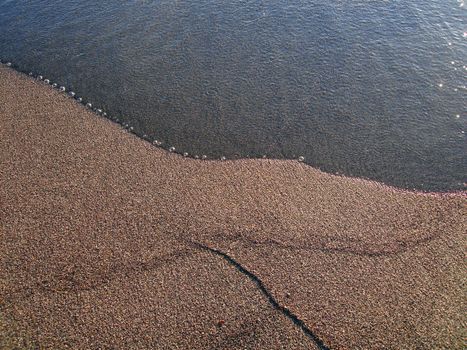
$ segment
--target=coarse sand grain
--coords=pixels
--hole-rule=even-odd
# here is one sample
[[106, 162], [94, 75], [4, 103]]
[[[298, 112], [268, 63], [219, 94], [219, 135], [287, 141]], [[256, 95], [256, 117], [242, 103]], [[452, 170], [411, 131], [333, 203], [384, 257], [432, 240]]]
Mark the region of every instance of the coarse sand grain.
[[256, 160], [210, 161], [190, 159], [155, 147], [48, 86], [5, 67], [0, 67], [0, 349], [315, 349], [465, 349], [466, 321], [466, 201], [465, 194], [424, 194], [399, 190], [376, 182], [327, 174], [297, 161], [260, 159]]

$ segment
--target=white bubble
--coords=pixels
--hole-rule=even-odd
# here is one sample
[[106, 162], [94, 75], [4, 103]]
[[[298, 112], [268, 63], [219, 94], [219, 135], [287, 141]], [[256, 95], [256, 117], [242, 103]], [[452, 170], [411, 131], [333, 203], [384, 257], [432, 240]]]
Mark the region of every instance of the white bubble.
[[444, 86], [442, 85], [444, 84], [440, 83], [437, 85], [441, 88]]

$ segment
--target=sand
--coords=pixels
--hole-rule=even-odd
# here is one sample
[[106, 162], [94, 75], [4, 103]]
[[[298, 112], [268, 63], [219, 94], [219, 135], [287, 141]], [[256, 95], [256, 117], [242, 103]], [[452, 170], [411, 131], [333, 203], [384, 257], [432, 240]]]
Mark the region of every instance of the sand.
[[99, 117], [64, 94], [8, 68], [0, 69], [0, 348], [7, 349], [352, 349], [458, 349], [465, 347], [466, 275], [466, 201], [465, 194], [426, 194], [401, 191], [375, 182], [330, 175], [293, 160], [269, 160], [205, 161], [186, 158], [154, 147], [106, 119]]

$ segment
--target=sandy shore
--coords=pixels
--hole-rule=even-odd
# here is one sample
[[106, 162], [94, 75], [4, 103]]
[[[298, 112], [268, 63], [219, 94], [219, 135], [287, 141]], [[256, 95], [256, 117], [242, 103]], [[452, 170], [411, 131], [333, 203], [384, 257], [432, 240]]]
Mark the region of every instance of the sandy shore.
[[92, 113], [63, 94], [4, 67], [0, 70], [0, 349], [39, 349], [312, 349], [318, 347], [336, 349], [462, 349], [465, 345], [466, 311], [465, 264], [466, 201], [464, 195], [429, 195], [404, 192], [373, 182], [329, 175], [295, 161], [270, 160], [206, 161], [187, 159], [157, 148]]

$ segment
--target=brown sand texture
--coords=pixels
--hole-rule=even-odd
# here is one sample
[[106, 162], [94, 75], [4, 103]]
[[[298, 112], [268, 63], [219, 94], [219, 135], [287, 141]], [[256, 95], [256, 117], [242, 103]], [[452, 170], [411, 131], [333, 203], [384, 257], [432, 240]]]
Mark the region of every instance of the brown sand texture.
[[372, 181], [330, 175], [293, 160], [266, 160], [207, 161], [185, 158], [158, 148], [88, 110], [63, 93], [3, 66], [0, 75], [0, 349], [463, 349], [466, 345], [466, 201], [465, 194], [425, 194], [402, 191]]

